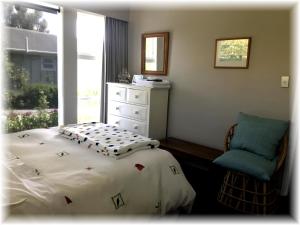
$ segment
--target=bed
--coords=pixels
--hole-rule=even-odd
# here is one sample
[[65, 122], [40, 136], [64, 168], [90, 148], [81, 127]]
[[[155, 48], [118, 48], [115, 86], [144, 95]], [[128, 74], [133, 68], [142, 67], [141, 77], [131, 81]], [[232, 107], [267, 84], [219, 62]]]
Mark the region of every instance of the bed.
[[179, 164], [173, 156], [168, 152], [150, 144], [144, 149], [139, 146], [138, 150], [118, 159], [104, 155], [96, 149], [88, 148], [92, 144], [83, 145], [69, 134], [60, 131], [58, 127], [46, 129], [36, 129], [4, 135], [6, 154], [5, 161], [2, 163], [6, 174], [4, 183], [5, 197], [3, 203], [8, 215], [83, 215], [87, 214], [100, 215], [136, 214], [161, 215], [177, 212], [190, 213], [196, 193], [186, 179]]

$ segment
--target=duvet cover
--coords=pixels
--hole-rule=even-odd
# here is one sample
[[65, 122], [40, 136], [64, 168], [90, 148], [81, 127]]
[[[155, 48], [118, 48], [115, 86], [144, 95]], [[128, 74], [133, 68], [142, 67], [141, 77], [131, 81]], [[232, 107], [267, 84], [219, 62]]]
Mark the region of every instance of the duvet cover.
[[141, 150], [118, 160], [105, 156], [66, 139], [60, 135], [57, 128], [50, 129], [37, 129], [4, 135], [6, 155], [3, 165], [5, 174], [4, 189], [5, 193], [3, 204], [9, 215], [58, 215], [81, 215], [92, 214], [97, 215], [110, 214], [164, 214], [180, 210], [187, 212], [191, 210], [196, 193], [186, 179], [178, 162], [169, 152], [157, 148]]

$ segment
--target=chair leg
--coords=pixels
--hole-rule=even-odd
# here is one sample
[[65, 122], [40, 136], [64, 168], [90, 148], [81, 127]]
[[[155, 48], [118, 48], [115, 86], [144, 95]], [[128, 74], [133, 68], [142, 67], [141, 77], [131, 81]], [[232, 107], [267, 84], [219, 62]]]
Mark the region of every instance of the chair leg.
[[264, 204], [263, 210], [263, 214], [267, 214], [268, 213], [267, 210], [268, 199], [266, 199], [270, 196], [267, 196], [271, 193], [268, 193], [268, 192], [269, 187], [268, 189], [267, 184], [265, 181], [263, 184], [263, 206]]
[[243, 176], [243, 186], [242, 190], [243, 188], [242, 195], [243, 193], [243, 198], [242, 199], [244, 200], [243, 205], [243, 211], [246, 211], [246, 203], [245, 205], [246, 197], [246, 178], [247, 177]]
[[[230, 184], [234, 185], [236, 181], [236, 177], [231, 175], [233, 174], [230, 172], [229, 171], [230, 175], [230, 179], [231, 177], [230, 182]], [[229, 193], [232, 197], [233, 193], [233, 188], [231, 187], [229, 187]], [[229, 204], [232, 208], [232, 198], [229, 198], [228, 202], [229, 200]]]
[[242, 200], [241, 201], [237, 201], [235, 208], [236, 209], [238, 210], [240, 206], [241, 202], [242, 203], [243, 211], [247, 210], [244, 208], [246, 207], [245, 203], [246, 199], [245, 195], [246, 185], [246, 180], [245, 176], [241, 176], [238, 178], [240, 179], [236, 178], [238, 181], [236, 182], [241, 182], [242, 184], [241, 183], [242, 187], [240, 191], [239, 189], [240, 193], [240, 194], [238, 198]]
[[258, 188], [256, 183], [255, 181], [254, 188], [254, 195], [253, 200], [252, 211], [255, 212], [259, 213], [259, 207], [258, 203], [259, 205], [258, 192]]
[[224, 200], [224, 193], [226, 192], [226, 188], [228, 187], [229, 178], [230, 176], [230, 172], [228, 171], [225, 176], [224, 178], [223, 185], [222, 185], [220, 190], [218, 194], [218, 201], [223, 202]]
[[240, 173], [232, 171], [228, 171], [224, 178], [223, 184], [218, 194], [217, 201], [226, 206], [234, 209], [241, 212], [253, 214], [268, 214], [273, 212], [274, 207], [276, 204], [277, 195], [272, 188], [274, 186], [269, 182], [263, 182], [245, 174]]

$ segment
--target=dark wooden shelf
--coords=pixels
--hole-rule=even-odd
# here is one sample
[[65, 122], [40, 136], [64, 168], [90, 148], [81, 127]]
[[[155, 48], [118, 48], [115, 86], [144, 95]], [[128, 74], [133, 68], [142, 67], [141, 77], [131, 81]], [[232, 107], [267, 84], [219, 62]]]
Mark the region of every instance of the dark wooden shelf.
[[173, 153], [178, 155], [187, 156], [188, 156], [199, 159], [207, 160], [211, 162], [212, 161], [219, 156], [223, 154], [223, 151], [216, 149], [200, 145], [182, 140], [170, 137], [168, 138], [160, 141], [160, 148], [168, 150]]

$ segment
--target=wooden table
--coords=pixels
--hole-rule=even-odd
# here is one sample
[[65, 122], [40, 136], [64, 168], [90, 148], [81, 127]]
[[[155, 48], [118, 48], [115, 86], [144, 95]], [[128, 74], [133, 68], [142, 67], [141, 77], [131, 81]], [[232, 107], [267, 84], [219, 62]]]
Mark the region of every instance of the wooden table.
[[219, 156], [223, 154], [223, 151], [216, 149], [197, 144], [178, 139], [169, 137], [171, 138], [168, 138], [160, 141], [160, 148], [167, 150], [176, 155], [186, 157], [190, 157], [198, 159], [207, 160], [211, 162], [212, 161]]

